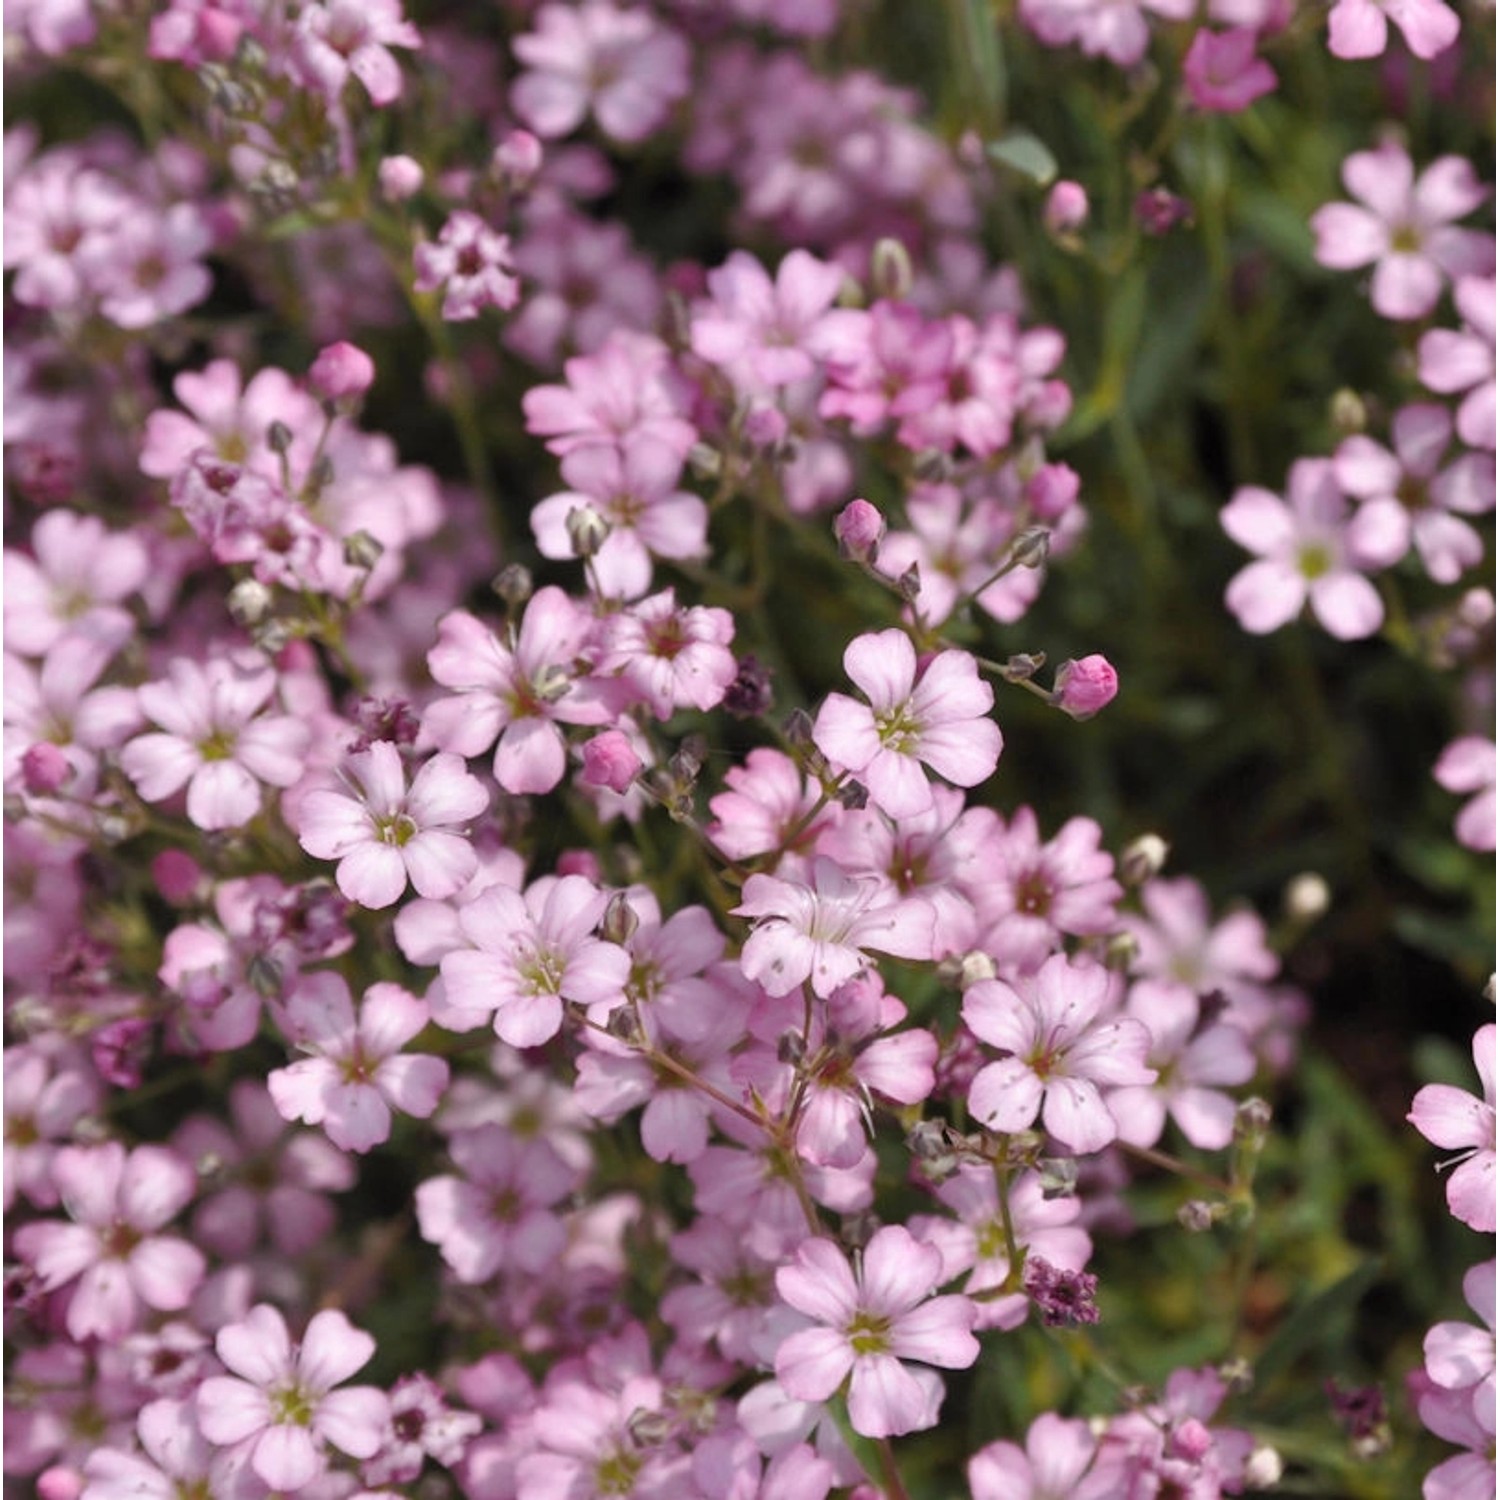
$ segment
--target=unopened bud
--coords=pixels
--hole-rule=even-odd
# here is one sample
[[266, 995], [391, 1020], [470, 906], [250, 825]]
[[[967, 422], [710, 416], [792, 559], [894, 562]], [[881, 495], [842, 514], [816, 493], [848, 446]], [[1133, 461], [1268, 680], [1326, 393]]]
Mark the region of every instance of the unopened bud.
[[309, 369], [308, 382], [318, 395], [328, 400], [351, 400], [365, 394], [373, 383], [375, 372], [374, 362], [365, 352], [347, 341], [339, 341], [322, 349]]
[[1277, 1450], [1269, 1446], [1262, 1446], [1253, 1450], [1249, 1456], [1244, 1471], [1244, 1483], [1250, 1490], [1269, 1490], [1279, 1485], [1284, 1473], [1284, 1465]]
[[987, 953], [976, 949], [965, 953], [960, 960], [958, 976], [958, 984], [961, 991], [965, 991], [978, 982], [996, 979], [998, 970], [994, 959]]
[[912, 462], [912, 474], [918, 480], [925, 483], [944, 483], [952, 478], [954, 467], [952, 458], [946, 453], [937, 449], [926, 449], [917, 453]]
[[1083, 721], [1093, 717], [1114, 699], [1118, 691], [1118, 676], [1112, 664], [1102, 655], [1094, 654], [1080, 660], [1070, 660], [1060, 664], [1054, 679], [1051, 703], [1076, 720]]
[[503, 568], [491, 582], [491, 590], [511, 609], [518, 609], [528, 601], [533, 591], [533, 579], [530, 570], [520, 563], [512, 563]]
[[1254, 1150], [1259, 1150], [1264, 1144], [1272, 1118], [1271, 1106], [1264, 1099], [1253, 1096], [1242, 1101], [1237, 1108], [1234, 1123], [1234, 1138]]
[[754, 406], [745, 416], [743, 430], [745, 437], [755, 446], [763, 448], [777, 448], [788, 440], [790, 428], [786, 415], [776, 406], [768, 404]]
[[421, 190], [424, 180], [424, 170], [418, 162], [408, 155], [393, 155], [382, 160], [378, 169], [378, 184], [382, 198], [389, 203], [405, 202]]
[[514, 129], [508, 133], [495, 149], [492, 159], [492, 170], [503, 185], [513, 193], [525, 192], [535, 179], [543, 163], [543, 148], [539, 139], [530, 132], [522, 129]]
[[1466, 591], [1460, 600], [1456, 613], [1459, 621], [1470, 628], [1478, 630], [1493, 624], [1496, 614], [1496, 601], [1493, 592], [1483, 588], [1475, 588]]
[[1249, 1361], [1243, 1357], [1234, 1357], [1217, 1366], [1217, 1374], [1227, 1387], [1227, 1394], [1235, 1396], [1247, 1394], [1254, 1386], [1254, 1375], [1253, 1368]]
[[1492, 973], [1482, 990], [1481, 995], [1492, 1007], [1496, 1004], [1496, 975]]
[[1181, 1227], [1191, 1233], [1204, 1233], [1211, 1229], [1222, 1213], [1222, 1207], [1205, 1200], [1193, 1199], [1182, 1204], [1177, 1211], [1176, 1218]]
[[644, 766], [628, 736], [623, 731], [611, 729], [603, 732], [584, 744], [582, 781], [587, 785], [606, 788], [619, 794], [627, 792]]
[[606, 941], [622, 946], [627, 945], [639, 929], [640, 920], [624, 892], [617, 891], [611, 896], [600, 923], [599, 934]]
[[783, 734], [794, 750], [804, 750], [812, 744], [813, 720], [806, 710], [799, 707], [790, 711], [783, 724]]
[[851, 780], [842, 784], [836, 795], [836, 799], [840, 806], [847, 811], [862, 811], [868, 806], [869, 796], [867, 788], [859, 782]]
[[313, 495], [319, 494], [331, 484], [336, 476], [332, 458], [326, 453], [319, 456], [313, 465], [307, 480], [307, 487]]
[[846, 558], [866, 563], [873, 563], [886, 530], [885, 519], [875, 507], [862, 498], [857, 498], [844, 507], [834, 522], [834, 534], [838, 541], [840, 554]]
[[1122, 931], [1110, 935], [1106, 941], [1104, 955], [1105, 967], [1113, 972], [1124, 974], [1128, 972], [1139, 955], [1139, 943], [1134, 934], [1127, 931]]
[[284, 455], [289, 451], [293, 441], [293, 434], [289, 426], [281, 419], [274, 419], [268, 425], [266, 432], [267, 446], [277, 455]]
[[1051, 1201], [1076, 1195], [1078, 1178], [1078, 1165], [1075, 1157], [1044, 1158], [1037, 1161], [1036, 1168], [1043, 1199]]
[[254, 990], [264, 998], [271, 999], [280, 997], [283, 987], [283, 976], [280, 964], [264, 954], [254, 954], [248, 961], [246, 967], [246, 977]]
[[1121, 877], [1127, 886], [1138, 886], [1157, 876], [1165, 866], [1170, 853], [1170, 845], [1157, 834], [1147, 833], [1133, 840], [1122, 852], [1119, 867]]
[[877, 298], [894, 301], [906, 300], [912, 290], [913, 270], [909, 252], [903, 242], [891, 237], [881, 237], [874, 245], [871, 257], [871, 284]]
[[1189, 202], [1164, 188], [1158, 187], [1141, 192], [1134, 201], [1133, 209], [1136, 219], [1145, 233], [1154, 236], [1163, 236], [1179, 225], [1190, 222], [1192, 217], [1192, 208]]
[[757, 717], [767, 712], [772, 704], [771, 673], [752, 653], [738, 659], [736, 676], [726, 691], [722, 704], [723, 708], [733, 716], [744, 718]]
[[571, 508], [566, 517], [565, 527], [575, 557], [582, 559], [592, 558], [598, 554], [611, 530], [609, 523], [601, 513], [590, 505]]
[[806, 1040], [799, 1031], [793, 1029], [782, 1033], [777, 1039], [776, 1050], [777, 1061], [786, 1066], [797, 1067], [805, 1060], [807, 1049]]
[[671, 1435], [671, 1419], [668, 1413], [639, 1407], [631, 1412], [626, 1422], [627, 1433], [638, 1448], [649, 1448], [659, 1446]]
[[358, 530], [344, 539], [343, 553], [345, 562], [350, 566], [366, 571], [373, 569], [379, 561], [385, 550], [384, 545], [366, 530]]
[[1362, 433], [1367, 425], [1368, 413], [1363, 399], [1352, 389], [1345, 387], [1335, 392], [1330, 402], [1330, 416], [1331, 424], [1341, 437]]
[[1322, 917], [1330, 907], [1331, 895], [1326, 879], [1314, 872], [1304, 872], [1293, 878], [1286, 887], [1283, 896], [1283, 907], [1288, 917], [1300, 924], [1312, 923]]
[[277, 619], [265, 619], [252, 630], [252, 638], [257, 646], [269, 656], [276, 656], [286, 647], [292, 638], [291, 630], [285, 622]]
[[695, 442], [689, 450], [686, 461], [691, 472], [698, 478], [706, 480], [718, 478], [723, 469], [723, 457], [719, 450], [704, 442]]
[[1081, 228], [1088, 219], [1089, 201], [1085, 189], [1075, 181], [1061, 180], [1053, 185], [1045, 201], [1043, 212], [1043, 222], [1048, 231], [1055, 236], [1066, 236]]
[[898, 591], [903, 600], [909, 603], [914, 602], [921, 593], [921, 582], [920, 571], [917, 563], [913, 562], [900, 576], [897, 580]]
[[250, 628], [262, 623], [271, 607], [272, 601], [272, 591], [257, 579], [246, 578], [235, 584], [228, 594], [226, 604], [231, 619], [242, 628]]
[[1022, 531], [1012, 544], [1012, 554], [1017, 565], [1028, 568], [1040, 568], [1046, 561], [1050, 548], [1050, 530], [1040, 527], [1031, 527]]
[[61, 748], [51, 742], [41, 741], [28, 747], [21, 759], [22, 780], [26, 792], [34, 796], [52, 796], [73, 776], [72, 768]]
[[1009, 657], [1003, 668], [1002, 675], [1006, 681], [1017, 682], [1030, 680], [1045, 664], [1047, 656], [1043, 652], [1015, 654]]

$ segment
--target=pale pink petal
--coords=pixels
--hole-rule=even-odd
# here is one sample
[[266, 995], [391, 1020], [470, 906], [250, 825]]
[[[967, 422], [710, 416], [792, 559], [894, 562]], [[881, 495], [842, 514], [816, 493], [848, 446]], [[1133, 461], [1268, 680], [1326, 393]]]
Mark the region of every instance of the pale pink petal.
[[237, 1443], [264, 1429], [271, 1421], [270, 1402], [264, 1390], [243, 1380], [210, 1376], [197, 1390], [197, 1412], [199, 1428], [210, 1442], [220, 1445]]
[[877, 1438], [901, 1435], [927, 1427], [935, 1418], [930, 1385], [890, 1355], [861, 1356], [855, 1361], [848, 1398], [849, 1419], [853, 1428], [864, 1436]]
[[1384, 619], [1384, 607], [1377, 589], [1368, 579], [1356, 572], [1328, 573], [1312, 581], [1310, 589], [1312, 611], [1320, 623], [1332, 635], [1341, 640], [1363, 639], [1378, 631]]
[[793, 1308], [823, 1323], [841, 1325], [849, 1321], [859, 1305], [858, 1288], [846, 1256], [831, 1240], [810, 1237], [799, 1246], [794, 1260], [776, 1271], [777, 1292]]
[[389, 1412], [389, 1404], [384, 1394], [374, 1387], [364, 1386], [332, 1391], [319, 1402], [314, 1421], [314, 1429], [336, 1448], [354, 1457], [364, 1459], [372, 1457], [380, 1448]]
[[911, 696], [916, 672], [916, 654], [910, 638], [901, 630], [893, 629], [859, 636], [847, 646], [844, 656], [845, 672], [864, 693], [877, 713], [887, 711], [903, 703]]
[[436, 1109], [449, 1082], [449, 1065], [440, 1058], [423, 1055], [391, 1057], [379, 1068], [376, 1081], [381, 1093], [399, 1110], [416, 1118], [428, 1118]]
[[231, 759], [203, 763], [193, 775], [189, 784], [186, 802], [188, 817], [197, 827], [209, 831], [241, 827], [255, 816], [261, 807], [262, 786], [245, 767]]
[[154, 1237], [141, 1242], [131, 1254], [128, 1262], [130, 1278], [137, 1294], [148, 1306], [163, 1311], [179, 1311], [188, 1305], [205, 1275], [207, 1262], [201, 1252], [183, 1240], [167, 1237]]
[[336, 882], [340, 891], [350, 900], [369, 909], [380, 909], [392, 905], [401, 895], [407, 885], [407, 869], [401, 852], [393, 846], [371, 842], [353, 848], [340, 862], [335, 873]]
[[311, 1391], [324, 1392], [346, 1380], [370, 1361], [376, 1350], [376, 1342], [371, 1335], [353, 1326], [346, 1315], [336, 1309], [324, 1309], [311, 1319], [303, 1336], [298, 1361], [299, 1374]]
[[790, 1395], [802, 1401], [824, 1401], [836, 1391], [854, 1363], [854, 1356], [847, 1337], [834, 1329], [820, 1326], [802, 1331], [784, 1340], [777, 1350], [775, 1360], [777, 1379]]
[[866, 1246], [862, 1266], [860, 1305], [875, 1316], [893, 1317], [906, 1312], [932, 1291], [941, 1270], [941, 1254], [932, 1247], [913, 1240], [909, 1232], [899, 1226], [888, 1226], [876, 1232]]
[[[262, 1303], [252, 1308], [243, 1321], [223, 1327], [216, 1336], [216, 1349], [220, 1359], [228, 1369], [257, 1386], [270, 1386], [286, 1379], [292, 1370], [292, 1346], [284, 1321], [274, 1308]], [[214, 1442], [231, 1442], [237, 1439], [215, 1437], [205, 1425], [205, 1434]], [[239, 1386], [241, 1382], [229, 1381], [222, 1384]], [[204, 1403], [200, 1400], [200, 1412], [205, 1415]]]
[[259, 1478], [274, 1490], [294, 1492], [313, 1481], [324, 1471], [326, 1465], [308, 1429], [297, 1426], [280, 1425], [267, 1428], [257, 1440], [252, 1451], [251, 1466]]
[[970, 1089], [968, 1107], [975, 1119], [989, 1128], [1004, 1133], [1015, 1133], [1031, 1127], [1042, 1104], [1042, 1086], [1034, 1071], [1018, 1058], [1012, 1057], [988, 1064], [976, 1074]]
[[464, 835], [441, 830], [426, 830], [410, 840], [399, 852], [414, 889], [424, 898], [439, 900], [454, 895], [465, 887], [478, 869], [478, 857], [474, 847]]

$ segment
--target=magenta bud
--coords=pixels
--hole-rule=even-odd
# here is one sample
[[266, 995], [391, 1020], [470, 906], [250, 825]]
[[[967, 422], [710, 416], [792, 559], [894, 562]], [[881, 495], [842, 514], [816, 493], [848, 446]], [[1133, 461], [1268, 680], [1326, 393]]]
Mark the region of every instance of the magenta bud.
[[602, 880], [602, 871], [598, 857], [592, 850], [581, 848], [563, 850], [558, 856], [555, 867], [558, 875], [581, 875], [597, 884]]
[[1178, 225], [1192, 219], [1192, 206], [1188, 201], [1161, 187], [1142, 191], [1134, 200], [1133, 209], [1135, 217], [1145, 233], [1154, 236], [1165, 235]]
[[871, 504], [862, 498], [855, 498], [840, 512], [834, 523], [834, 530], [842, 555], [871, 563], [887, 530], [883, 515]]
[[24, 789], [31, 795], [48, 796], [57, 792], [72, 775], [72, 769], [62, 750], [51, 742], [38, 742], [27, 749], [20, 759]]
[[527, 130], [518, 129], [510, 131], [496, 148], [491, 159], [494, 173], [513, 191], [522, 191], [528, 188], [540, 170], [543, 159], [543, 148], [538, 138]]
[[621, 794], [627, 791], [643, 768], [643, 763], [626, 734], [619, 730], [606, 730], [583, 745], [583, 768], [582, 779], [587, 786], [604, 787]]
[[76, 1500], [84, 1488], [83, 1476], [76, 1470], [62, 1466], [54, 1466], [43, 1471], [36, 1479], [35, 1487], [39, 1500]]
[[1195, 1463], [1201, 1461], [1213, 1445], [1214, 1440], [1205, 1425], [1196, 1418], [1188, 1418], [1177, 1426], [1172, 1433], [1169, 1446], [1173, 1456]]
[[196, 895], [203, 881], [203, 872], [197, 861], [184, 851], [176, 849], [168, 849], [157, 855], [151, 862], [151, 873], [160, 895], [172, 905], [185, 905]]
[[1115, 669], [1104, 656], [1096, 654], [1080, 660], [1067, 660], [1060, 665], [1053, 681], [1052, 703], [1078, 721], [1091, 718], [1111, 702], [1118, 692], [1118, 677]]
[[375, 371], [374, 363], [366, 353], [348, 342], [340, 341], [326, 347], [318, 354], [309, 371], [309, 383], [315, 392], [326, 399], [335, 400], [361, 396], [367, 391], [373, 382]]
[[379, 188], [382, 198], [389, 203], [402, 202], [412, 197], [422, 188], [425, 178], [424, 168], [409, 155], [393, 155], [382, 160], [378, 169]]
[[1047, 522], [1056, 522], [1077, 501], [1080, 485], [1078, 473], [1065, 463], [1042, 464], [1026, 482], [1024, 493], [1028, 506], [1038, 519]]
[[1079, 183], [1069, 180], [1061, 180], [1054, 184], [1046, 199], [1043, 212], [1043, 220], [1046, 227], [1052, 234], [1064, 234], [1080, 229], [1088, 218], [1089, 203], [1086, 191]]

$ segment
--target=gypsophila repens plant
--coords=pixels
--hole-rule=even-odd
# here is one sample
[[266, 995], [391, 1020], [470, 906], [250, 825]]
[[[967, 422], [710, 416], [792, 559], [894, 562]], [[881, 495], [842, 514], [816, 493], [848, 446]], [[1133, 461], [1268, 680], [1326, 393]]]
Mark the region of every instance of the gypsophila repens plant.
[[1389, 1500], [1486, 1500], [1495, 1490], [1494, 10], [1474, 0], [550, 0], [17, 0], [6, 9], [4, 563], [6, 1480], [38, 1500], [1205, 1500], [1251, 1493]]

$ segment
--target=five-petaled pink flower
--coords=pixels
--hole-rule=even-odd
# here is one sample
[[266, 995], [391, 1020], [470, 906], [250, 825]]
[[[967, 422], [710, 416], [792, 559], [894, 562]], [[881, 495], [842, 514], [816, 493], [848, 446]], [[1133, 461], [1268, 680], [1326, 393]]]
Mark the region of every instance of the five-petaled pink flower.
[[934, 1426], [943, 1394], [941, 1380], [930, 1371], [910, 1369], [905, 1359], [952, 1369], [968, 1368], [980, 1355], [973, 1333], [974, 1305], [962, 1295], [932, 1296], [942, 1272], [942, 1256], [936, 1248], [920, 1243], [902, 1226], [887, 1226], [876, 1232], [865, 1248], [857, 1273], [841, 1249], [829, 1239], [811, 1238], [801, 1243], [794, 1258], [776, 1272], [776, 1287], [784, 1301], [819, 1325], [792, 1334], [781, 1343], [774, 1358], [777, 1379], [790, 1396], [803, 1401], [825, 1401], [848, 1379], [848, 1414], [853, 1429], [867, 1437], [888, 1438]]
[[1447, 1183], [1447, 1199], [1450, 1210], [1461, 1222], [1484, 1234], [1496, 1231], [1496, 1197], [1495, 1174], [1496, 1142], [1495, 1082], [1496, 1027], [1493, 1023], [1480, 1027], [1473, 1040], [1472, 1053], [1483, 1088], [1483, 1098], [1448, 1084], [1429, 1084], [1418, 1091], [1407, 1118], [1429, 1141], [1445, 1150], [1462, 1152]]
[[1329, 16], [1329, 50], [1337, 57], [1348, 60], [1376, 57], [1385, 53], [1388, 40], [1388, 20], [1394, 22], [1414, 57], [1428, 61], [1452, 45], [1460, 33], [1459, 17], [1441, 0], [1338, 0]]
[[246, 1445], [253, 1473], [274, 1490], [296, 1491], [327, 1471], [327, 1444], [355, 1458], [370, 1458], [380, 1449], [387, 1415], [387, 1397], [373, 1386], [333, 1390], [371, 1360], [376, 1348], [375, 1339], [353, 1326], [342, 1312], [328, 1308], [310, 1320], [300, 1345], [294, 1345], [280, 1311], [262, 1303], [252, 1308], [243, 1320], [220, 1328], [216, 1340], [217, 1355], [233, 1376], [207, 1378], [197, 1391], [199, 1429], [212, 1443]]
[[297, 62], [329, 101], [336, 104], [350, 75], [359, 80], [376, 106], [392, 104], [403, 92], [400, 68], [389, 48], [417, 49], [423, 44], [416, 26], [402, 18], [399, 0], [329, 0], [305, 5], [298, 14], [293, 45]]
[[1467, 161], [1457, 156], [1443, 156], [1416, 176], [1411, 158], [1399, 146], [1387, 143], [1372, 151], [1354, 153], [1345, 160], [1341, 174], [1347, 191], [1363, 206], [1342, 202], [1324, 204], [1310, 220], [1317, 242], [1314, 256], [1322, 265], [1345, 271], [1376, 263], [1370, 291], [1374, 308], [1386, 318], [1402, 320], [1424, 317], [1436, 306], [1446, 278], [1494, 274], [1494, 237], [1454, 226], [1490, 196]]
[[1039, 1114], [1047, 1131], [1070, 1150], [1082, 1154], [1099, 1151], [1118, 1136], [1118, 1126], [1101, 1093], [1099, 1085], [1133, 1086], [1151, 1084], [1158, 1075], [1145, 1064], [1152, 1040], [1144, 1024], [1130, 1017], [1102, 1019], [1110, 994], [1110, 973], [1091, 960], [1073, 964], [1065, 954], [1055, 954], [1032, 976], [1017, 978], [1013, 985], [997, 979], [977, 981], [964, 993], [963, 1020], [973, 1034], [1003, 1055], [980, 1070], [971, 1085], [968, 1108], [978, 1122], [997, 1132], [1014, 1133], [1031, 1128]]
[[427, 1005], [394, 983], [378, 982], [366, 990], [357, 1018], [346, 980], [334, 971], [321, 971], [303, 976], [287, 1002], [284, 1028], [300, 1050], [312, 1054], [268, 1075], [267, 1087], [281, 1117], [323, 1127], [331, 1141], [342, 1149], [362, 1153], [389, 1139], [392, 1109], [424, 1120], [435, 1111], [449, 1080], [448, 1063], [426, 1054], [405, 1055], [402, 1050], [429, 1022]]
[[856, 637], [844, 652], [844, 669], [869, 700], [867, 705], [840, 693], [830, 694], [820, 710], [813, 731], [814, 742], [828, 758], [860, 778], [876, 806], [895, 819], [929, 811], [933, 794], [922, 768], [926, 766], [960, 787], [975, 787], [994, 773], [1003, 743], [1000, 729], [988, 716], [994, 701], [992, 688], [981, 680], [973, 657], [963, 651], [945, 651], [932, 658], [918, 678], [918, 658], [910, 638], [898, 628]]
[[459, 828], [485, 810], [489, 799], [483, 784], [465, 771], [459, 755], [439, 752], [419, 768], [408, 789], [399, 749], [390, 741], [378, 741], [347, 758], [345, 772], [348, 791], [314, 790], [304, 799], [299, 837], [303, 849], [314, 857], [340, 860], [335, 877], [341, 892], [350, 900], [374, 910], [389, 906], [399, 898], [409, 880], [423, 898], [442, 899], [460, 891], [479, 866], [475, 849]]

